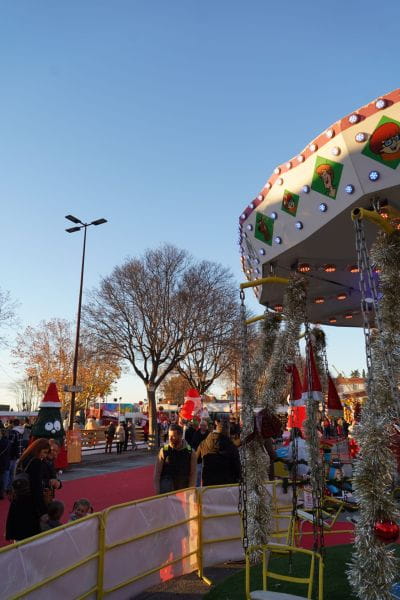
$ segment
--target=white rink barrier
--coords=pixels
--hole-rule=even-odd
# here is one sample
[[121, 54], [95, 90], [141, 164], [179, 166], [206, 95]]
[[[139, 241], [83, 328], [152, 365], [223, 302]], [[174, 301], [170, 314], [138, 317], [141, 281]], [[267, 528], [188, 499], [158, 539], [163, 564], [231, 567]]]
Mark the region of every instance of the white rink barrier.
[[[238, 513], [238, 485], [189, 489], [119, 505], [48, 532], [0, 549], [0, 570], [2, 577], [0, 600], [16, 600], [23, 597], [32, 600], [53, 600], [58, 597], [67, 600], [99, 599], [130, 600], [148, 588], [168, 580], [197, 570], [200, 577], [204, 577], [202, 568], [223, 562], [244, 559], [241, 543], [241, 525]], [[274, 541], [285, 542], [289, 515], [279, 511], [290, 511], [291, 494], [282, 494], [281, 481], [267, 483], [272, 499], [272, 509], [276, 516]]]
[[98, 574], [101, 570], [101, 558], [99, 549], [101, 513], [96, 513], [79, 521], [68, 524], [51, 532], [46, 532], [26, 541], [2, 548], [0, 554], [0, 571], [1, 575], [0, 598], [6, 600], [25, 598], [32, 600], [76, 599], [81, 598], [96, 599], [96, 592], [98, 588]]

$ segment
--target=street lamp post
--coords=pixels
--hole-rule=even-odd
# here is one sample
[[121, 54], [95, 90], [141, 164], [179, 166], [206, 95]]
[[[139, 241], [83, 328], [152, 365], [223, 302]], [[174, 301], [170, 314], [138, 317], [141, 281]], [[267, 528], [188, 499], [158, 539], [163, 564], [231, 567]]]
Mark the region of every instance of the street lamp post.
[[71, 389], [71, 400], [69, 422], [69, 430], [72, 430], [75, 410], [75, 399], [77, 383], [77, 376], [79, 352], [80, 326], [83, 285], [86, 243], [86, 228], [92, 225], [97, 226], [105, 223], [108, 221], [103, 218], [95, 220], [89, 223], [84, 223], [79, 219], [72, 215], [66, 215], [66, 219], [78, 225], [65, 230], [69, 233], [73, 233], [84, 229], [84, 234], [82, 258], [80, 281], [79, 298], [78, 303], [77, 322], [75, 343], [73, 369], [73, 379]]

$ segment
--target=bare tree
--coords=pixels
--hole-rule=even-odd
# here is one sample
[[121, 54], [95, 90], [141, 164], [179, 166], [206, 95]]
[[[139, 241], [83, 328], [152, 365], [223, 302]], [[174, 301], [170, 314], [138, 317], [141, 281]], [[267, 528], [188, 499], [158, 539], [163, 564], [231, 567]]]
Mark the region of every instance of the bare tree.
[[204, 394], [218, 378], [222, 376], [235, 362], [235, 358], [238, 352], [239, 330], [239, 318], [238, 291], [232, 280], [231, 273], [219, 265], [203, 261], [201, 265], [201, 271], [209, 289], [204, 296], [204, 309], [207, 314], [203, 325], [199, 327], [197, 343], [193, 350], [188, 349], [186, 356], [177, 364], [177, 372], [184, 377], [192, 387], [196, 388], [200, 394]]
[[136, 374], [146, 385], [149, 409], [150, 433], [156, 434], [156, 413], [155, 392], [167, 376], [175, 371], [177, 366], [188, 353], [196, 351], [202, 341], [207, 340], [212, 329], [214, 288], [218, 272], [220, 277], [228, 272], [220, 266], [215, 267], [213, 263], [195, 262], [187, 252], [166, 244], [154, 250], [147, 250], [141, 258], [128, 260], [121, 266], [115, 268], [111, 275], [102, 280], [99, 289], [93, 292], [83, 314], [85, 323], [97, 340], [98, 345], [116, 356], [129, 362]]
[[[0, 331], [7, 327], [11, 328], [17, 325], [16, 312], [17, 307], [18, 303], [12, 300], [9, 292], [4, 290], [0, 289]], [[6, 338], [4, 335], [0, 335], [0, 346], [4, 346], [6, 343]]]
[[30, 412], [37, 409], [39, 401], [40, 391], [38, 388], [38, 378], [35, 376], [29, 376], [24, 379], [19, 380], [9, 386], [15, 397], [17, 410]]

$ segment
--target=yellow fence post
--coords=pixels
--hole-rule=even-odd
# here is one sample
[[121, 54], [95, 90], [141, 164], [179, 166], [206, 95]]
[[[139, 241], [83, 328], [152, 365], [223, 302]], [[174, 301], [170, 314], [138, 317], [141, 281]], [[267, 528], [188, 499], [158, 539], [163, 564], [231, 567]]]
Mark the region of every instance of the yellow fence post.
[[99, 543], [98, 558], [97, 588], [96, 599], [98, 600], [102, 600], [104, 596], [104, 570], [105, 548], [105, 535], [106, 513], [101, 513], [98, 518], [99, 520], [99, 530], [98, 539]]

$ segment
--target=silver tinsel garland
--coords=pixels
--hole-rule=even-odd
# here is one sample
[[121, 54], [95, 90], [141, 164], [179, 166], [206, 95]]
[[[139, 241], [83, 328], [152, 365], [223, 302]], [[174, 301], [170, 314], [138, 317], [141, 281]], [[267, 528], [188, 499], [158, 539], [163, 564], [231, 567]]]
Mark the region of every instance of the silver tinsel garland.
[[287, 385], [287, 373], [284, 366], [295, 363], [300, 329], [304, 319], [306, 299], [306, 283], [305, 278], [295, 273], [291, 275], [284, 297], [284, 302], [285, 324], [284, 328], [277, 336], [271, 358], [267, 368], [267, 378], [268, 384], [265, 389], [264, 395], [261, 400], [263, 405], [275, 411], [284, 399], [284, 395]]
[[[391, 600], [390, 588], [392, 583], [399, 579], [398, 567], [393, 548], [381, 542], [374, 534], [374, 526], [379, 520], [396, 521], [399, 517], [398, 509], [391, 492], [393, 477], [396, 467], [393, 455], [389, 446], [392, 421], [397, 412], [397, 408], [390, 379], [394, 377], [398, 382], [399, 348], [399, 294], [400, 234], [396, 231], [393, 235], [380, 234], [371, 253], [372, 260], [381, 270], [381, 289], [383, 296], [380, 305], [382, 320], [382, 332], [376, 331], [371, 341], [372, 368], [368, 375], [368, 398], [363, 406], [360, 423], [356, 428], [355, 435], [360, 448], [360, 455], [355, 464], [353, 481], [354, 491], [360, 506], [360, 517], [356, 528], [355, 549], [348, 573], [349, 581], [355, 593], [360, 600]], [[388, 352], [393, 360], [388, 368]]]
[[[242, 509], [243, 531], [247, 533], [247, 542], [249, 547], [267, 543], [272, 527], [271, 504], [271, 497], [264, 484], [268, 479], [268, 463], [265, 452], [258, 439], [244, 443], [244, 441], [254, 430], [255, 386], [255, 378], [261, 374], [260, 359], [258, 358], [255, 363], [255, 372], [250, 368], [249, 351], [249, 342], [246, 322], [246, 314], [244, 304], [242, 304], [241, 314], [242, 324], [241, 350], [242, 356], [241, 384], [242, 400], [242, 426], [240, 455], [242, 466], [242, 482], [240, 491], [243, 508]], [[264, 338], [259, 354], [264, 355], [267, 347], [272, 342], [276, 325], [266, 312], [263, 328]], [[251, 553], [251, 559], [254, 563], [259, 558], [257, 553]]]
[[[254, 409], [257, 404], [275, 410], [282, 401], [287, 382], [286, 365], [295, 362], [297, 343], [304, 315], [306, 296], [304, 279], [294, 273], [287, 287], [284, 302], [286, 323], [283, 331], [279, 333], [280, 321], [279, 317], [266, 311], [259, 353], [251, 368], [248, 357], [248, 337], [245, 323], [245, 309], [242, 305], [242, 354], [243, 358], [241, 383], [242, 393], [242, 419], [243, 423], [242, 440], [254, 431]], [[259, 440], [255, 440], [241, 446], [241, 461], [244, 466], [245, 480], [243, 484], [246, 488], [246, 527], [249, 546], [264, 544], [268, 542], [272, 528], [271, 497], [264, 486], [268, 478], [269, 458]], [[255, 552], [250, 558], [255, 561], [259, 558]]]

